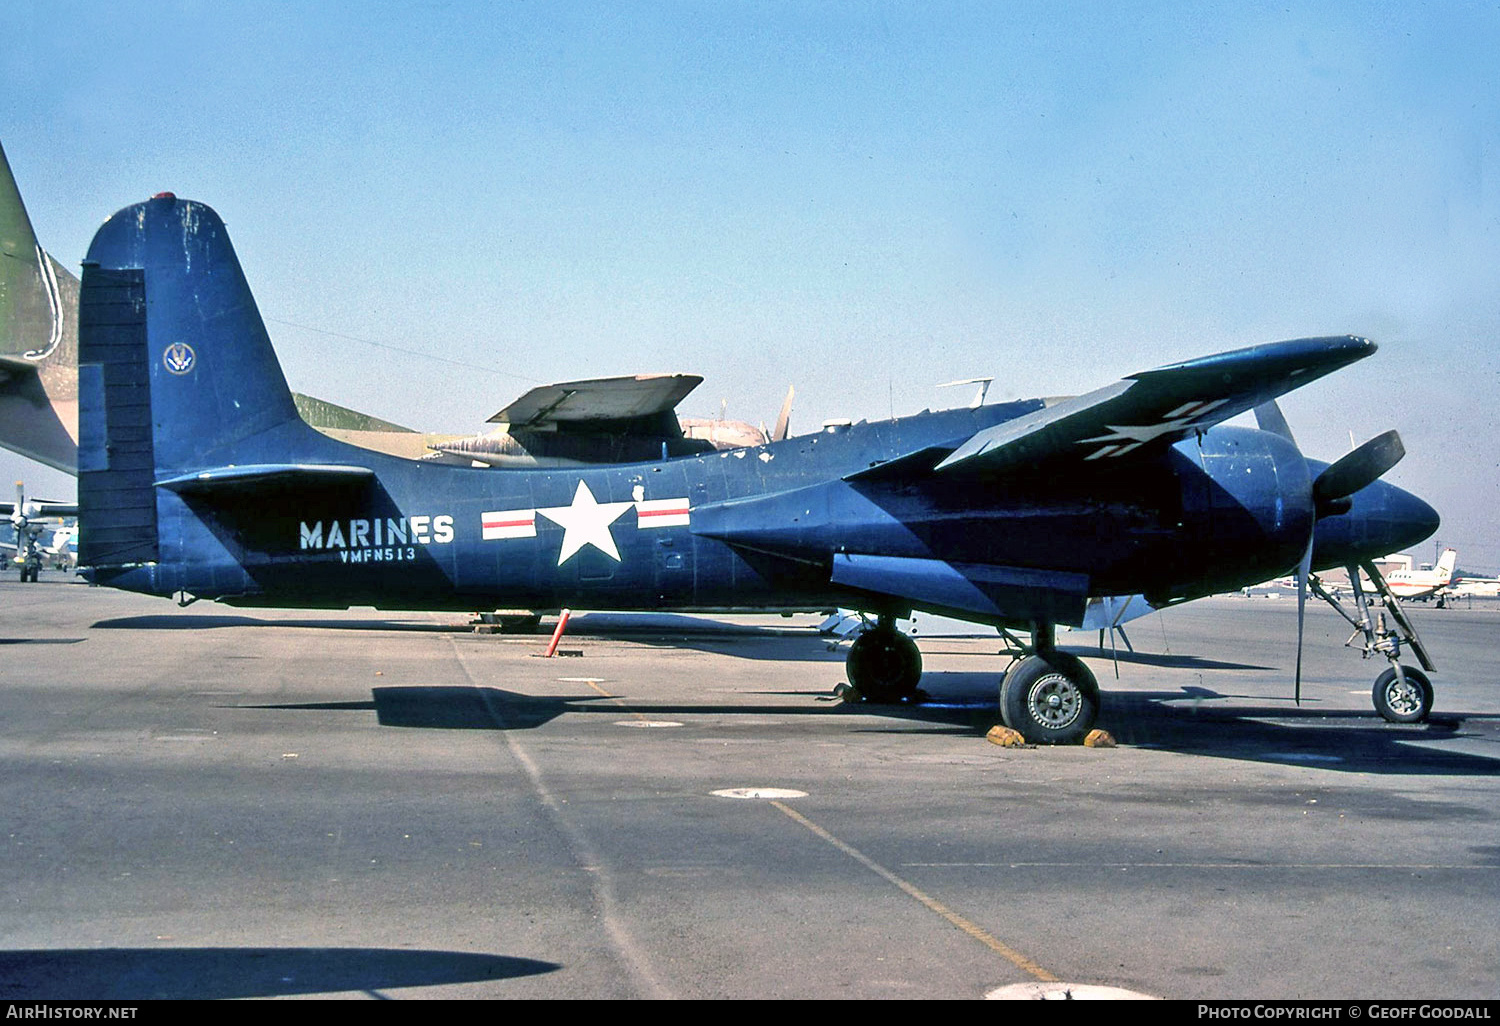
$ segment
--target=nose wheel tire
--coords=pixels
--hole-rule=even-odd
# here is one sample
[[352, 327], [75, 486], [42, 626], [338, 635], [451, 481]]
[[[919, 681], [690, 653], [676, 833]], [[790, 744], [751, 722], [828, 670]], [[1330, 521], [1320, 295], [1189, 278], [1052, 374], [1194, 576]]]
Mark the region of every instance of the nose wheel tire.
[[911, 638], [897, 630], [877, 627], [863, 632], [853, 641], [846, 663], [846, 672], [850, 683], [867, 701], [881, 703], [896, 702], [916, 692], [922, 669], [920, 652]]
[[1386, 721], [1396, 723], [1418, 723], [1426, 720], [1434, 700], [1434, 690], [1429, 680], [1421, 670], [1402, 664], [1399, 678], [1394, 667], [1386, 669], [1376, 680], [1373, 690], [1373, 700], [1375, 708]]
[[1045, 654], [1034, 654], [1020, 661], [1006, 673], [1002, 683], [1000, 700], [1002, 717], [1006, 725], [1021, 733], [1030, 743], [1061, 744], [1080, 742], [1093, 727], [1099, 710], [1099, 690], [1094, 676], [1077, 657], [1052, 650]]

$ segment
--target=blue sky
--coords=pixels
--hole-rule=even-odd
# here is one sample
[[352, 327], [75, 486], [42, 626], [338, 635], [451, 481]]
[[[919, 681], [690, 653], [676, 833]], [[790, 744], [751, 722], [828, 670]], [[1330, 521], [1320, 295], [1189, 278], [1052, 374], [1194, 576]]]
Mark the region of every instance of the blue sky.
[[[1304, 450], [1327, 459], [1389, 426], [1401, 429], [1410, 455], [1389, 477], [1433, 501], [1464, 566], [1500, 569], [1500, 286], [1500, 5], [1493, 3], [1138, 4], [990, 3], [93, 3], [11, 0], [0, 11], [0, 135], [44, 246], [75, 268], [99, 223], [115, 209], [165, 189], [212, 204], [226, 220], [294, 387], [422, 429], [471, 431], [530, 384], [598, 374], [691, 370], [707, 379], [681, 410], [771, 421], [788, 384], [798, 387], [794, 431], [837, 416], [878, 418], [968, 400], [934, 386], [954, 378], [995, 374], [994, 398], [1081, 392], [1160, 363], [1274, 339], [1355, 332], [1382, 343], [1378, 355], [1283, 401]], [[63, 491], [70, 484], [14, 460], [17, 474]]]

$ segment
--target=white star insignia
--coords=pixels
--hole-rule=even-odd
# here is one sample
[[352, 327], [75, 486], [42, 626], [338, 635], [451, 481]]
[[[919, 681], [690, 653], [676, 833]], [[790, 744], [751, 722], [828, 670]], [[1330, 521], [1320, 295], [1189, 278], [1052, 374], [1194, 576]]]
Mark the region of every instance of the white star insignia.
[[1104, 425], [1112, 433], [1081, 440], [1079, 444], [1095, 444], [1104, 443], [1104, 447], [1094, 451], [1087, 459], [1120, 456], [1160, 437], [1183, 431], [1194, 426], [1210, 413], [1226, 403], [1226, 399], [1193, 401], [1182, 405], [1172, 411], [1162, 420], [1155, 423], [1135, 425]]
[[1105, 425], [1107, 429], [1113, 433], [1082, 440], [1083, 444], [1099, 442], [1133, 442], [1138, 445], [1180, 430], [1192, 423], [1193, 418], [1187, 417], [1149, 424], [1139, 425]]
[[597, 503], [592, 493], [584, 482], [580, 479], [572, 503], [568, 506], [536, 509], [537, 513], [563, 527], [565, 531], [557, 566], [560, 566], [586, 545], [592, 545], [618, 562], [621, 558], [608, 527], [634, 504], [630, 502]]

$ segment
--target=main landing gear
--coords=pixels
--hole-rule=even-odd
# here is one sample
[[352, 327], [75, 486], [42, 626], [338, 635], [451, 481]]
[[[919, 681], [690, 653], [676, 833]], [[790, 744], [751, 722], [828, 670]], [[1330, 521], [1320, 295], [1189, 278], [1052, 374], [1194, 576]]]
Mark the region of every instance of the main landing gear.
[[[1023, 656], [1004, 674], [1000, 691], [1000, 706], [1003, 722], [1033, 743], [1062, 744], [1081, 741], [1093, 728], [1100, 706], [1099, 688], [1093, 674], [1077, 657], [1056, 650], [1052, 624], [1036, 624], [1030, 646], [1020, 646], [1010, 634], [1006, 636], [1018, 646], [1012, 653]], [[896, 628], [894, 616], [886, 614], [856, 637], [847, 657], [846, 672], [850, 683], [868, 702], [893, 703], [915, 696], [922, 669], [920, 653], [912, 639]]]
[[1079, 742], [1092, 730], [1100, 707], [1100, 695], [1096, 679], [1084, 663], [1076, 657], [1055, 649], [1053, 625], [1038, 623], [1033, 628], [1030, 650], [1007, 670], [1001, 682], [1000, 704], [1003, 723], [1023, 735], [1029, 743], [1062, 744]]
[[846, 661], [846, 672], [850, 683], [868, 702], [889, 703], [912, 697], [916, 693], [922, 670], [920, 653], [914, 641], [895, 627], [894, 616], [881, 614], [875, 625], [862, 631], [853, 642]]
[[[1356, 608], [1353, 614], [1313, 576], [1307, 581], [1311, 591], [1334, 608], [1354, 629], [1345, 645], [1353, 648], [1357, 639], [1362, 639], [1362, 657], [1383, 656], [1391, 664], [1375, 680], [1372, 697], [1375, 709], [1385, 720], [1396, 723], [1417, 723], [1425, 721], [1434, 701], [1434, 690], [1424, 670], [1431, 673], [1435, 667], [1395, 594], [1390, 589], [1377, 567], [1368, 562], [1348, 568]], [[1361, 568], [1375, 587], [1383, 608], [1373, 607], [1359, 582]], [[1409, 648], [1421, 664], [1421, 669], [1401, 663], [1402, 644]], [[1388, 626], [1387, 615], [1394, 626]]]

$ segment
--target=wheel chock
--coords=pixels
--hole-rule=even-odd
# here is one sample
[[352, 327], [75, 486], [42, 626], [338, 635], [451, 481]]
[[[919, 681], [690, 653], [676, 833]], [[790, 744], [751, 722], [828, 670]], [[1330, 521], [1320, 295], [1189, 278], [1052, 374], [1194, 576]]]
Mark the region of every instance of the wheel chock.
[[1116, 741], [1106, 730], [1096, 728], [1088, 733], [1082, 742], [1085, 747], [1098, 748], [1116, 748]]
[[991, 743], [1004, 747], [1023, 747], [1028, 745], [1022, 733], [1011, 728], [1003, 725], [997, 724], [987, 732], [986, 737]]

